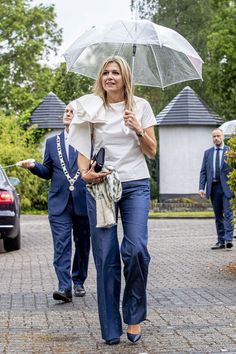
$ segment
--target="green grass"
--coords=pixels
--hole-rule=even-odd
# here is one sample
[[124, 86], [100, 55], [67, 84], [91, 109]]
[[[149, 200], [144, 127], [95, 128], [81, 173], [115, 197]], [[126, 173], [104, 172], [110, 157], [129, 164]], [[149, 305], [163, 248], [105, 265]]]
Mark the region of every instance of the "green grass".
[[46, 210], [21, 210], [21, 215], [47, 215], [48, 211]]
[[[149, 212], [149, 217], [152, 218], [189, 218], [195, 218], [193, 217], [200, 218], [205, 218], [214, 217], [213, 212], [209, 211], [205, 211], [201, 212]], [[23, 212], [22, 210], [22, 215], [47, 215], [47, 210], [41, 210], [43, 211], [37, 210], [24, 210]]]
[[214, 216], [213, 212], [209, 211], [205, 211], [193, 212], [185, 211], [187, 212], [149, 212], [149, 217], [152, 218], [160, 218], [164, 217], [173, 218], [192, 218], [196, 217], [197, 218], [207, 218], [214, 217]]

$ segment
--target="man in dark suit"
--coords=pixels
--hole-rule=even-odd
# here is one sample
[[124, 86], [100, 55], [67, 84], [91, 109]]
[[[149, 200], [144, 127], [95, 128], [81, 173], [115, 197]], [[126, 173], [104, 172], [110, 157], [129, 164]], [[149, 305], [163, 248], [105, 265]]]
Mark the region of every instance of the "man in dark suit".
[[228, 183], [228, 177], [230, 170], [226, 160], [226, 151], [230, 148], [224, 144], [224, 134], [218, 127], [212, 131], [213, 147], [205, 151], [200, 173], [199, 190], [199, 194], [202, 199], [205, 196], [204, 191], [206, 185], [206, 197], [211, 199], [212, 204], [215, 216], [215, 220], [217, 233], [217, 243], [210, 248], [214, 250], [227, 248], [229, 249], [233, 247], [233, 231], [234, 227], [233, 222], [233, 212], [230, 204], [230, 200], [233, 196], [233, 193], [230, 189]]
[[[78, 152], [68, 144], [68, 140], [69, 126], [74, 115], [73, 107], [68, 104], [64, 111], [63, 122], [66, 129], [60, 134], [47, 139], [46, 144], [43, 164], [27, 160], [21, 161], [17, 164], [28, 169], [34, 174], [44, 179], [50, 179], [51, 181], [48, 197], [48, 215], [53, 238], [54, 252], [54, 266], [58, 281], [58, 291], [53, 292], [53, 299], [67, 302], [72, 301], [72, 281], [74, 285], [74, 296], [85, 296], [84, 282], [87, 276], [90, 246], [90, 233], [86, 202], [86, 186], [84, 182], [80, 177], [77, 165]], [[72, 273], [71, 271], [72, 239], [71, 241], [72, 231], [75, 245], [75, 252], [73, 262]]]

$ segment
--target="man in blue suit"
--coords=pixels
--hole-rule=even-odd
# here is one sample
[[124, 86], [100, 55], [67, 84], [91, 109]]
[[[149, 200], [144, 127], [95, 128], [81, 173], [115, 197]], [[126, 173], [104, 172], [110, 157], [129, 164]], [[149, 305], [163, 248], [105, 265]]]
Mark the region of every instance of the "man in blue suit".
[[210, 248], [214, 250], [227, 248], [229, 249], [233, 247], [233, 231], [234, 227], [233, 222], [233, 212], [230, 204], [230, 200], [233, 196], [233, 193], [230, 189], [228, 183], [228, 177], [230, 170], [226, 160], [226, 151], [230, 148], [224, 144], [224, 134], [218, 127], [212, 131], [213, 147], [205, 151], [200, 173], [199, 190], [199, 194], [202, 199], [205, 196], [204, 191], [206, 185], [206, 197], [211, 199], [212, 204], [215, 216], [215, 220], [217, 233], [217, 243]]
[[[74, 115], [73, 107], [68, 104], [64, 111], [63, 122], [66, 129], [60, 134], [47, 139], [46, 144], [43, 165], [37, 162], [33, 163], [29, 160], [20, 161], [18, 164], [22, 167], [27, 168], [34, 174], [44, 179], [50, 179], [51, 181], [48, 197], [48, 215], [53, 239], [54, 251], [54, 266], [58, 281], [58, 290], [53, 293], [53, 299], [68, 302], [72, 301], [72, 282], [74, 285], [74, 296], [85, 296], [84, 282], [87, 276], [90, 246], [90, 233], [86, 202], [86, 186], [84, 182], [80, 177], [77, 165], [78, 152], [68, 144], [68, 140], [69, 126]], [[75, 244], [75, 252], [73, 262], [72, 273], [71, 269], [72, 242], [72, 230]]]

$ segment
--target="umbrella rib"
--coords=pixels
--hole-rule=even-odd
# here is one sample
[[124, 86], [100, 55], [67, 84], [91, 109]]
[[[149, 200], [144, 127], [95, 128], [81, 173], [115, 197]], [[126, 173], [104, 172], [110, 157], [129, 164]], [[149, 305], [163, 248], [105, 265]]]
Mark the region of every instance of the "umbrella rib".
[[157, 58], [153, 49], [152, 45], [150, 46], [153, 54], [154, 59], [156, 64], [157, 70], [158, 70], [161, 83], [161, 87], [163, 88], [164, 87], [163, 80], [161, 73], [159, 64]]
[[129, 30], [125, 24], [124, 21], [121, 21], [121, 22], [126, 30], [128, 35], [130, 35], [130, 37], [131, 37], [134, 42], [135, 40], [135, 39], [132, 35], [131, 31], [129, 31]]

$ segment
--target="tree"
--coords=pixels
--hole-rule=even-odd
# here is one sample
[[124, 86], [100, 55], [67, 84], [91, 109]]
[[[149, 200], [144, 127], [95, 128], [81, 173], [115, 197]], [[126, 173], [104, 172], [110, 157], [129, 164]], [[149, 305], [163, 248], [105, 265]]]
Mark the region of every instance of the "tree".
[[91, 92], [92, 87], [94, 80], [71, 72], [67, 72], [65, 63], [61, 63], [59, 67], [55, 69], [54, 76], [54, 81], [52, 86], [52, 90], [62, 101], [66, 103], [75, 99], [83, 95]]
[[138, 13], [140, 18], [146, 18], [144, 19], [151, 18], [152, 18], [154, 14], [158, 12], [158, 8], [159, 2], [155, 0], [131, 0], [131, 9], [133, 13], [139, 12]]
[[31, 0], [0, 0], [0, 14], [1, 18], [0, 27], [0, 83], [1, 87], [0, 98], [0, 106], [5, 109], [6, 114], [14, 111], [21, 112], [30, 107], [35, 99], [40, 98], [50, 91], [50, 86], [53, 75], [52, 70], [39, 62], [48, 57], [51, 52], [57, 52], [57, 46], [61, 44], [62, 36], [62, 30], [58, 29], [55, 19], [56, 16], [53, 5], [47, 6], [40, 5], [35, 7], [31, 6]]
[[208, 55], [206, 59], [205, 81], [206, 93], [208, 97], [212, 108], [216, 110], [220, 116], [227, 120], [235, 119], [236, 113], [236, 44], [236, 10], [235, 1], [223, 1], [217, 2], [218, 8], [215, 3], [215, 14], [209, 26], [209, 33], [207, 39]]

